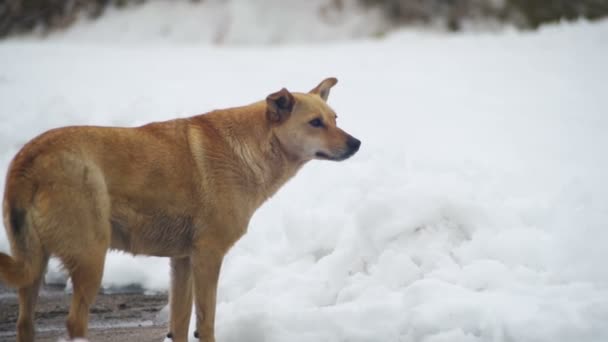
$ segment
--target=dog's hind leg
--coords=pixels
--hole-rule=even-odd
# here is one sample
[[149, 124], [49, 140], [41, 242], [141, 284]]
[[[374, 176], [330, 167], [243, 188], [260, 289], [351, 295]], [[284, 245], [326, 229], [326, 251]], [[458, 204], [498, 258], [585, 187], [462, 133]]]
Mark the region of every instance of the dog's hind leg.
[[19, 316], [17, 324], [17, 342], [33, 342], [35, 339], [34, 320], [35, 308], [39, 294], [39, 290], [46, 268], [48, 261], [48, 257], [42, 257], [40, 268], [38, 268], [41, 272], [37, 275], [32, 283], [26, 286], [19, 288]]
[[86, 337], [88, 325], [89, 310], [95, 299], [100, 287], [101, 283], [107, 246], [96, 245], [91, 247], [86, 256], [80, 255], [77, 260], [73, 259], [63, 263], [70, 266], [68, 266], [73, 286], [73, 292], [71, 304], [67, 320], [67, 327], [70, 339]]
[[171, 258], [171, 282], [170, 305], [170, 331], [168, 335], [175, 342], [186, 342], [188, 339], [188, 331], [193, 302], [192, 287], [192, 275], [190, 257], [184, 258]]
[[53, 255], [58, 256], [69, 273], [73, 284], [73, 291], [69, 313], [67, 319], [67, 330], [71, 339], [86, 337], [88, 324], [89, 310], [94, 301], [101, 284], [106, 254], [111, 242], [110, 201], [103, 175], [94, 164], [86, 163], [70, 154], [54, 160], [47, 168], [55, 167], [62, 171], [49, 178], [39, 186], [34, 202], [32, 213], [41, 241], [44, 241], [45, 248]]

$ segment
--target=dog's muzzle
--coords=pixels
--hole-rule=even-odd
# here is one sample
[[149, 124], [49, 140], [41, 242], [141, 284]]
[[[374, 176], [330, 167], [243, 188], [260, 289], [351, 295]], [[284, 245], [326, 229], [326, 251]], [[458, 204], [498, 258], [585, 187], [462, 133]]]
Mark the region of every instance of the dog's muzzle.
[[346, 159], [350, 157], [356, 153], [360, 149], [361, 141], [349, 135], [346, 142], [346, 148], [342, 154], [338, 155], [329, 155], [323, 152], [317, 152], [316, 155], [318, 157], [324, 159], [336, 161], [341, 161]]

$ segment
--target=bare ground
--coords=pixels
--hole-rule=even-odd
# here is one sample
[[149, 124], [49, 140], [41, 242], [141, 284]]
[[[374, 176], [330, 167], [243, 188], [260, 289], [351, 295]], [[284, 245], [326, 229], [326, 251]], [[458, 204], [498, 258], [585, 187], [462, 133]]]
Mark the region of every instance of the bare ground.
[[[100, 293], [91, 309], [89, 328], [89, 338], [91, 342], [117, 341], [143, 342], [162, 341], [167, 331], [166, 324], [158, 322], [158, 313], [167, 303], [167, 297], [166, 293], [152, 294], [145, 294], [141, 291], [130, 289], [114, 293]], [[36, 310], [36, 317], [35, 321], [37, 334], [36, 341], [49, 342], [55, 342], [61, 338], [66, 338], [65, 321], [68, 312], [71, 295], [66, 293], [63, 288], [45, 286], [41, 291]], [[0, 342], [15, 341], [15, 328], [18, 315], [18, 302], [16, 292], [0, 285]]]

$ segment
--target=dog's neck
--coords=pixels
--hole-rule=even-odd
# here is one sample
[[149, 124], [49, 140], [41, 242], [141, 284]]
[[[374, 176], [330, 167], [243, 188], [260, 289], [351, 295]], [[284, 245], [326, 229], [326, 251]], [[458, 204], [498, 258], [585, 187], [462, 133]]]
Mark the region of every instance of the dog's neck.
[[[223, 170], [225, 178], [231, 181], [241, 197], [249, 199], [251, 214], [268, 199], [278, 191], [290, 178], [294, 176], [305, 162], [297, 160], [288, 154], [272, 131], [270, 123], [266, 119], [266, 105], [261, 101], [252, 106], [242, 107], [212, 112], [198, 117], [199, 121], [212, 128], [215, 132], [215, 139], [223, 141], [228, 148], [222, 150], [231, 154], [229, 155], [221, 158], [226, 161], [220, 166]], [[213, 153], [204, 146], [205, 153]]]
[[234, 135], [230, 135], [230, 143], [235, 153], [242, 162], [244, 166], [241, 173], [242, 177], [248, 180], [246, 187], [246, 192], [252, 195], [253, 204], [257, 208], [266, 200], [276, 193], [289, 179], [293, 177], [304, 163], [294, 158], [287, 153], [271, 129], [271, 125], [266, 118], [266, 105], [254, 107], [254, 111], [241, 114], [236, 117], [236, 121], [232, 131]]

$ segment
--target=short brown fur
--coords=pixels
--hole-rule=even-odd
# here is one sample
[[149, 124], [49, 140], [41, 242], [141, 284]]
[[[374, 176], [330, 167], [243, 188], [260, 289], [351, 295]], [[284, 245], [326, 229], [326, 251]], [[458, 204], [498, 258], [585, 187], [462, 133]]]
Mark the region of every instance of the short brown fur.
[[116, 249], [138, 254], [171, 257], [170, 333], [174, 342], [186, 341], [191, 308], [194, 301], [197, 315], [196, 329], [202, 341], [214, 341], [214, 322], [217, 282], [223, 257], [234, 243], [245, 233], [250, 219], [256, 209], [311, 159], [345, 160], [358, 150], [360, 142], [336, 127], [335, 113], [325, 103], [331, 87], [338, 81], [329, 77], [308, 93], [291, 93], [285, 89], [270, 95], [267, 99], [247, 106], [215, 111], [202, 115], [130, 128], [92, 127], [68, 127], [51, 130], [28, 142], [14, 158], [7, 174], [3, 206], [4, 222], [11, 245], [12, 257], [0, 252], [0, 279], [19, 290], [20, 311], [17, 327], [17, 341], [24, 342], [34, 341], [33, 314], [39, 287], [49, 257], [53, 255], [61, 259], [72, 279], [74, 292], [67, 322], [69, 338], [86, 337], [89, 308], [99, 290], [107, 249]]

